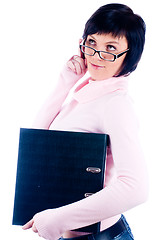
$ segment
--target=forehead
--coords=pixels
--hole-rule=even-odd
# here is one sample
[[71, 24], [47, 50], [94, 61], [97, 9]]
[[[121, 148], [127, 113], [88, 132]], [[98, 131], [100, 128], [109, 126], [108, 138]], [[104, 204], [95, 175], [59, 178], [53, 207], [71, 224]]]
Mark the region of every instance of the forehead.
[[88, 35], [88, 38], [91, 37], [95, 40], [97, 41], [97, 43], [103, 44], [112, 43], [112, 42], [116, 44], [126, 46], [127, 48], [128, 42], [127, 44], [127, 40], [125, 36], [115, 36], [110, 33], [101, 33], [103, 34], [95, 33], [97, 34]]

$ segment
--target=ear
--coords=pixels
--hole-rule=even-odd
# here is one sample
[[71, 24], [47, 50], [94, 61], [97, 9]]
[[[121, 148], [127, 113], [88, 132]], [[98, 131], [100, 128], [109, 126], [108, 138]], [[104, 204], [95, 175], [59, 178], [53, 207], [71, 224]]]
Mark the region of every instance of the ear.
[[[79, 53], [78, 54], [81, 58], [85, 59], [85, 57], [83, 53], [81, 52], [80, 47], [79, 48]], [[80, 38], [79, 40], [79, 46], [80, 46], [80, 44], [84, 44], [84, 39]]]

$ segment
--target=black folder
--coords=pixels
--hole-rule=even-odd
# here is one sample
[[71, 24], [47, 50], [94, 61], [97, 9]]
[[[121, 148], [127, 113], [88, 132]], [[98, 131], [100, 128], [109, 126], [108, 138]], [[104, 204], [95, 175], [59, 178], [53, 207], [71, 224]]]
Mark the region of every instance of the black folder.
[[[109, 143], [109, 136], [105, 134], [79, 132], [59, 131], [51, 130], [31, 129], [21, 128], [20, 133], [16, 181], [14, 207], [12, 225], [23, 225], [31, 219], [37, 213], [46, 209], [57, 208], [80, 200], [97, 192], [103, 188], [106, 153], [107, 146]], [[98, 223], [82, 228], [76, 230], [78, 231], [97, 233], [100, 229], [100, 223]]]

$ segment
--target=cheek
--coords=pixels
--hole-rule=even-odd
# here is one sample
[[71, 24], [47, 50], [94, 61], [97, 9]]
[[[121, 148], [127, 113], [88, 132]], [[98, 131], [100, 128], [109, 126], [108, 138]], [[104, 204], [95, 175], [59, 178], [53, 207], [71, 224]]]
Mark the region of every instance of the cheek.
[[106, 62], [105, 67], [106, 71], [110, 72], [111, 74], [111, 76], [113, 76], [119, 73], [120, 70], [123, 63], [124, 58], [120, 59], [119, 58], [114, 61], [116, 62]]
[[117, 58], [119, 59], [117, 59], [113, 62], [105, 62], [105, 65], [106, 69], [109, 69], [118, 71], [118, 68], [119, 70], [122, 65], [123, 61], [124, 60]]

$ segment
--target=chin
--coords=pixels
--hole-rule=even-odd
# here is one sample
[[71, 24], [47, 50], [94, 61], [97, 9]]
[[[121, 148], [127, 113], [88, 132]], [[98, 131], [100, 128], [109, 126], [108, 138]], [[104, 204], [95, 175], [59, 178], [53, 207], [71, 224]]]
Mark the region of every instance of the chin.
[[92, 79], [96, 81], [99, 81], [108, 79], [113, 77], [114, 76], [109, 74], [103, 75], [98, 73], [96, 74], [90, 73], [90, 70], [89, 73]]
[[92, 68], [89, 64], [88, 69], [88, 71], [92, 79], [98, 81], [105, 80], [113, 77], [114, 75], [112, 71], [110, 72], [107, 71], [107, 69], [96, 69]]

